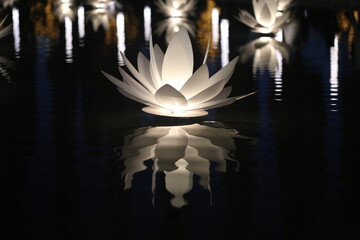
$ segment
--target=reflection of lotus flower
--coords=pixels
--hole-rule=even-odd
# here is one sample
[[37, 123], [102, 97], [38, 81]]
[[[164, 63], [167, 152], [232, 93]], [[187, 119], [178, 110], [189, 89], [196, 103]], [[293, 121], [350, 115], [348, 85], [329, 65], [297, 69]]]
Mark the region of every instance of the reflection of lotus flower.
[[182, 28], [186, 29], [191, 36], [195, 36], [196, 28], [194, 21], [188, 20], [190, 19], [175, 17], [170, 17], [158, 23], [155, 33], [159, 35], [161, 35], [164, 31], [165, 33], [165, 38], [167, 43], [171, 42], [170, 41], [176, 33], [180, 31], [181, 27]]
[[4, 37], [10, 33], [11, 31], [12, 24], [9, 25], [4, 28], [2, 28], [3, 25], [7, 17], [5, 17], [0, 23], [0, 38]]
[[73, 20], [75, 16], [75, 12], [73, 8], [73, 2], [70, 0], [58, 0], [55, 5], [55, 15], [57, 16], [60, 21], [64, 21], [66, 17], [71, 18], [69, 19]]
[[290, 14], [289, 12], [282, 13], [282, 14], [278, 12], [278, 5], [277, 0], [254, 0], [252, 1], [255, 18], [250, 14], [246, 11], [240, 10], [239, 14], [237, 17], [237, 19], [252, 28], [256, 31], [262, 33], [275, 33], [289, 20]]
[[1, 0], [2, 5], [4, 8], [11, 7], [18, 1], [16, 0]]
[[88, 2], [93, 8], [93, 9], [87, 12], [86, 20], [92, 22], [93, 28], [95, 32], [98, 31], [99, 27], [102, 26], [105, 30], [109, 29], [110, 25], [110, 21], [113, 17], [114, 12], [115, 14], [115, 9], [117, 8], [119, 4], [112, 0], [89, 0]]
[[207, 65], [203, 64], [200, 68], [193, 73], [193, 53], [190, 39], [185, 29], [181, 29], [170, 42], [165, 55], [158, 45], [153, 46], [151, 39], [150, 44], [150, 61], [143, 56], [140, 52], [138, 58], [138, 72], [133, 66], [126, 57], [122, 54], [125, 64], [138, 81], [134, 79], [121, 68], [119, 69], [124, 81], [119, 80], [106, 73], [103, 74], [117, 86], [119, 91], [125, 96], [131, 99], [149, 106], [142, 109], [146, 112], [157, 115], [177, 117], [190, 117], [203, 116], [208, 113], [204, 110], [228, 105], [245, 96], [228, 98], [232, 87], [227, 87], [223, 89], [233, 73], [237, 58], [233, 59], [230, 63], [210, 78]]
[[175, 197], [171, 200], [171, 204], [176, 207], [181, 207], [186, 205], [183, 195], [191, 190], [193, 185], [193, 174], [199, 176], [199, 185], [210, 191], [210, 173], [211, 169], [210, 164], [212, 162], [216, 163], [215, 170], [221, 172], [226, 172], [226, 160], [236, 161], [229, 155], [236, 150], [233, 137], [241, 137], [236, 130], [224, 128], [221, 124], [215, 124], [215, 126], [209, 126], [197, 124], [192, 125], [180, 126], [151, 127], [139, 129], [133, 134], [125, 138], [125, 146], [121, 147], [121, 152], [125, 168], [122, 174], [125, 186], [125, 190], [131, 188], [134, 175], [139, 172], [145, 171], [147, 167], [144, 163], [148, 160], [152, 160], [154, 166], [148, 167], [154, 170], [152, 182], [154, 193], [155, 187], [155, 179], [157, 173], [164, 173], [166, 189]]
[[247, 61], [249, 58], [254, 57], [254, 61], [253, 66], [254, 74], [257, 70], [261, 70], [268, 69], [270, 73], [275, 71], [277, 64], [277, 60], [276, 51], [280, 52], [285, 61], [288, 61], [289, 57], [289, 46], [284, 43], [276, 41], [274, 38], [266, 37], [261, 37], [245, 45], [240, 48], [240, 60], [243, 62]]
[[197, 2], [196, 0], [166, 0], [165, 2], [162, 0], [158, 0], [154, 3], [158, 6], [158, 10], [168, 17], [185, 17], [189, 15], [193, 15], [194, 14], [195, 6]]

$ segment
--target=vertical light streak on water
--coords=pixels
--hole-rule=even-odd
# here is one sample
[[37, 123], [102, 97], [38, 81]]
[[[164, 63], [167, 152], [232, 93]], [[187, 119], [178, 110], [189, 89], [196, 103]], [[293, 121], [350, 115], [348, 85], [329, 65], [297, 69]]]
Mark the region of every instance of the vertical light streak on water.
[[149, 6], [145, 6], [144, 9], [144, 38], [147, 43], [149, 42], [152, 30], [151, 27], [151, 8]]
[[274, 96], [275, 94], [275, 101], [280, 101], [284, 100], [282, 98], [283, 85], [282, 83], [283, 65], [283, 58], [280, 52], [281, 51], [276, 50], [276, 59], [277, 63], [275, 69], [275, 75], [274, 79], [275, 83], [275, 90]]
[[65, 62], [68, 63], [72, 63], [73, 61], [73, 45], [72, 26], [72, 22], [70, 18], [66, 16], [65, 19]]
[[19, 14], [19, 10], [16, 8], [12, 8], [12, 14], [13, 28], [14, 46], [15, 54], [15, 58], [20, 58], [20, 52], [21, 48], [20, 43], [21, 45], [20, 30], [20, 25]]
[[330, 111], [337, 111], [338, 99], [338, 85], [339, 87], [338, 78], [338, 57], [339, 53], [338, 44], [338, 36], [335, 36], [334, 41], [334, 46], [330, 48], [330, 81], [329, 79], [330, 87]]
[[218, 48], [219, 38], [219, 10], [217, 8], [213, 8], [212, 11], [211, 19], [212, 27], [212, 40], [213, 46], [216, 50]]
[[264, 69], [257, 69], [254, 77], [257, 83], [257, 93], [259, 117], [258, 124], [258, 142], [256, 152], [256, 158], [257, 162], [256, 167], [253, 168], [253, 175], [254, 183], [252, 195], [253, 210], [250, 231], [250, 239], [258, 239], [262, 232], [267, 232], [277, 239], [282, 239], [284, 227], [282, 221], [281, 188], [280, 184], [279, 159], [275, 144], [274, 131], [272, 127], [270, 104], [271, 89], [269, 86], [271, 83], [272, 73], [266, 68]]
[[79, 46], [84, 46], [85, 42], [84, 43], [85, 33], [85, 11], [83, 6], [80, 6], [78, 9], [78, 26], [79, 42]]
[[227, 19], [222, 19], [220, 23], [221, 37], [221, 66], [223, 67], [229, 63], [229, 24], [229, 20]]
[[340, 193], [343, 188], [341, 179], [343, 174], [343, 129], [342, 127], [343, 123], [340, 105], [338, 103], [338, 89], [339, 83], [338, 79], [339, 67], [339, 49], [338, 36], [335, 36], [334, 41], [334, 46], [330, 48], [329, 74], [325, 74], [324, 85], [325, 112], [326, 114], [324, 126], [323, 130], [324, 134], [323, 138], [324, 146], [324, 158], [326, 162], [324, 169], [326, 173], [326, 188], [325, 197], [327, 200], [323, 205], [324, 219], [321, 227], [324, 229], [330, 229], [325, 237], [328, 239], [332, 236], [337, 236], [334, 238], [339, 238], [340, 229], [339, 228], [339, 203], [342, 197]]
[[124, 61], [121, 56], [120, 52], [124, 53], [126, 48], [125, 41], [125, 17], [123, 12], [119, 12], [116, 17], [117, 38], [118, 57], [118, 63], [120, 66], [124, 66]]

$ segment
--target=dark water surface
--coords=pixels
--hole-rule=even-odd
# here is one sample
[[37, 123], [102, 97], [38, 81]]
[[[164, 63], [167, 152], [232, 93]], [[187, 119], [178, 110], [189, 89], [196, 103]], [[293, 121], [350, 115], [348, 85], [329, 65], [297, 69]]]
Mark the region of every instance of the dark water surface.
[[117, 67], [124, 64], [117, 51], [123, 51], [134, 64], [139, 51], [148, 57], [149, 36], [165, 50], [173, 28], [169, 19], [157, 11], [152, 1], [124, 1], [110, 8], [109, 19], [99, 17], [90, 6], [75, 4], [73, 18], [57, 15], [56, 6], [49, 1], [21, 1], [12, 6], [0, 8], [0, 19], [8, 15], [4, 25], [13, 24], [13, 32], [0, 40], [0, 239], [261, 239], [360, 239], [360, 167], [358, 146], [359, 126], [360, 29], [359, 12], [355, 9], [294, 7], [291, 20], [274, 39], [262, 38], [234, 18], [239, 8], [252, 9], [250, 4], [220, 3], [209, 0], [199, 2], [196, 9], [183, 25], [192, 31], [195, 67], [200, 67], [210, 33], [211, 40], [208, 63], [211, 75], [236, 56], [241, 57], [229, 82], [233, 88], [231, 96], [257, 91], [254, 95], [222, 108], [211, 110], [206, 117], [191, 119], [178, 119], [154, 116], [141, 111], [142, 105], [126, 98], [101, 74], [101, 70], [120, 78]]

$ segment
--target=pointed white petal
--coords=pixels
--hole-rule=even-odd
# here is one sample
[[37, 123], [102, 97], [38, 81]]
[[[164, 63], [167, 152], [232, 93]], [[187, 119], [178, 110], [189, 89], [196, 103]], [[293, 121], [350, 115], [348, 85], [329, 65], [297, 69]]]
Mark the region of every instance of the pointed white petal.
[[[107, 73], [102, 71], [102, 72], [111, 82], [117, 86], [119, 91], [122, 90], [126, 91], [127, 94], [126, 95], [121, 91], [122, 94], [127, 97], [134, 100], [145, 104], [145, 102], [155, 102], [154, 96], [142, 94], [137, 90], [128, 84], [114, 77]], [[134, 97], [130, 97], [128, 96], [129, 94], [133, 96]], [[136, 99], [136, 100], [134, 99], [135, 97]]]
[[189, 35], [184, 28], [181, 28], [179, 32], [175, 34], [173, 38], [170, 42], [165, 54], [162, 69], [162, 76], [163, 84], [169, 84], [178, 90], [183, 86], [186, 81], [190, 78], [193, 72], [193, 52]]
[[171, 86], [167, 84], [162, 87], [156, 92], [155, 97], [156, 101], [163, 106], [169, 106], [182, 107], [186, 107], [187, 105], [187, 101], [186, 99], [181, 93]]
[[[127, 58], [122, 52], [120, 52], [126, 66], [136, 79], [138, 79], [142, 85], [154, 94], [155, 93], [155, 89], [149, 83], [144, 76], [139, 73]], [[150, 75], [150, 73], [148, 76], [149, 79]]]
[[227, 87], [222, 90], [221, 91], [219, 94], [214, 97], [215, 98], [210, 99], [210, 101], [216, 101], [225, 99], [230, 95], [232, 88], [233, 87], [229, 86]]
[[229, 80], [234, 70], [236, 64], [238, 60], [238, 56], [231, 61], [223, 68], [213, 75], [209, 80], [212, 84], [216, 83], [223, 80]]
[[146, 100], [141, 98], [134, 94], [122, 88], [118, 87], [117, 89], [121, 94], [130, 99], [137, 102], [141, 103], [145, 105], [148, 105]]
[[263, 6], [259, 12], [260, 14], [260, 16], [256, 16], [257, 19], [260, 24], [266, 27], [271, 28], [271, 27], [275, 22], [276, 18], [277, 4], [277, 2], [272, 0], [270, 1], [264, 1], [266, 2]]
[[203, 64], [189, 79], [184, 85], [181, 89], [180, 92], [188, 99], [192, 98], [194, 96], [208, 87], [211, 83], [209, 80], [209, 73], [208, 68], [206, 64]]
[[201, 92], [190, 99], [188, 100], [188, 104], [190, 105], [199, 104], [203, 102], [207, 101], [211, 99], [220, 93], [226, 83], [226, 81], [224, 80], [215, 84]]
[[127, 83], [137, 91], [139, 95], [144, 95], [148, 97], [152, 97], [153, 96], [144, 86], [139, 83], [134, 79], [120, 67], [119, 66], [119, 70], [121, 75], [126, 83]]
[[248, 26], [252, 28], [256, 28], [254, 27], [258, 24], [255, 18], [250, 14], [246, 11], [240, 11], [239, 16], [238, 14], [237, 19]]
[[210, 32], [208, 36], [208, 41], [206, 51], [203, 62], [203, 64], [205, 64], [207, 59], [210, 45]]
[[[150, 61], [140, 52], [139, 52], [137, 60], [138, 68], [140, 75], [142, 75], [144, 82], [146, 81], [148, 86], [149, 91], [153, 94], [155, 94], [156, 90], [154, 83], [151, 77], [150, 68]], [[143, 84], [145, 85], [145, 83]]]
[[[160, 88], [162, 86], [162, 82], [159, 70], [159, 63], [162, 61], [161, 56], [161, 55], [157, 49], [155, 54], [155, 50], [153, 46], [152, 38], [150, 38], [150, 73], [154, 84], [156, 89]], [[161, 59], [156, 59], [159, 58]]]
[[230, 104], [234, 102], [235, 102], [237, 97], [231, 97], [233, 98], [228, 98], [224, 100], [211, 101], [203, 103], [201, 106], [201, 109], [205, 110], [210, 109], [212, 109], [225, 106]]

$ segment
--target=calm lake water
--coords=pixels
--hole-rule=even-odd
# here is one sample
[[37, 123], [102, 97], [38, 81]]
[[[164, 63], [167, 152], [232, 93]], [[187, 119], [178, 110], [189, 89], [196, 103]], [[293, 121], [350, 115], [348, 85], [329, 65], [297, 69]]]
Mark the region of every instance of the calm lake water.
[[[235, 18], [240, 8], [252, 13], [252, 4], [214, 1], [198, 1], [196, 8], [180, 18], [166, 17], [152, 1], [120, 1], [96, 8], [78, 1], [65, 10], [54, 1], [0, 1], [0, 19], [7, 17], [2, 27], [12, 24], [12, 33], [0, 39], [0, 197], [1, 239], [234, 239], [302, 239], [360, 239], [359, 153], [357, 140], [359, 131], [360, 24], [358, 9], [312, 8], [298, 4], [292, 8], [287, 24], [274, 35], [260, 35]], [[183, 119], [155, 116], [141, 111], [143, 105], [126, 98], [103, 76], [101, 70], [121, 79], [117, 66], [126, 68], [118, 51], [123, 51], [135, 67], [138, 51], [149, 57], [149, 41], [151, 37], [165, 51], [169, 40], [181, 26], [190, 33], [194, 54], [195, 69], [201, 65], [210, 36], [210, 45], [207, 64], [212, 75], [238, 55], [239, 60], [228, 85], [232, 86], [231, 97], [252, 92], [258, 93], [224, 107], [211, 110], [206, 117]]]

